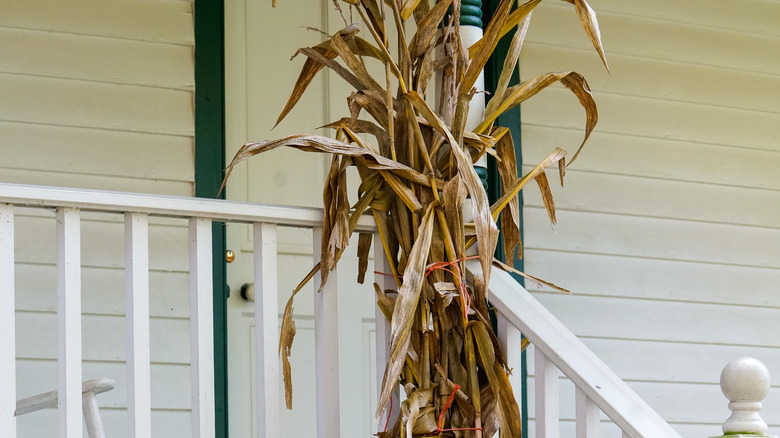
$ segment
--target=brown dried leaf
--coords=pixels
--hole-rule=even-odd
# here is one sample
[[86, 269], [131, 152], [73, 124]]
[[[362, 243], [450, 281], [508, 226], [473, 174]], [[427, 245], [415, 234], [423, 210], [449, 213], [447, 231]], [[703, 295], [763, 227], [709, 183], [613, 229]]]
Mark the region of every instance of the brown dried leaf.
[[553, 197], [548, 180], [545, 173], [540, 173], [535, 179], [540, 189], [542, 195], [542, 199], [550, 220], [554, 226], [557, 222]]
[[383, 379], [381, 393], [376, 412], [376, 421], [384, 413], [393, 391], [397, 385], [400, 374], [403, 367], [409, 346], [414, 313], [417, 307], [422, 287], [425, 277], [425, 266], [427, 262], [433, 231], [433, 217], [435, 210], [435, 203], [431, 203], [428, 207], [418, 229], [417, 239], [412, 248], [392, 316], [390, 354]]
[[552, 283], [521, 271], [498, 260], [494, 258], [493, 263], [505, 271], [519, 275], [540, 285], [545, 285], [553, 289], [563, 292], [567, 294], [571, 294], [571, 291], [565, 288], [556, 285]]
[[[306, 60], [297, 80], [292, 92], [276, 123], [277, 126], [297, 103], [317, 73], [322, 69], [324, 65], [311, 57]], [[330, 61], [338, 55], [331, 47], [330, 41], [325, 41], [311, 49]], [[358, 30], [358, 25], [353, 25], [339, 31], [338, 36], [354, 35]]]
[[[404, 165], [382, 156], [364, 148], [327, 137], [315, 135], [295, 135], [275, 140], [250, 142], [242, 146], [226, 169], [226, 175], [220, 190], [223, 188], [232, 171], [233, 167], [250, 157], [283, 146], [292, 147], [304, 151], [329, 153], [344, 156], [356, 157], [363, 160], [369, 169], [391, 172], [396, 175], [423, 186], [430, 187], [430, 179], [424, 175]], [[437, 188], [443, 188], [443, 181], [435, 181]]]
[[365, 279], [365, 275], [368, 265], [369, 254], [373, 237], [373, 234], [369, 233], [360, 233], [359, 238], [357, 251], [358, 259], [358, 274], [357, 281], [359, 284], [363, 284]]
[[374, 283], [374, 286], [377, 297], [377, 304], [380, 309], [388, 322], [391, 322], [395, 304], [395, 300], [384, 292], [381, 289], [378, 283]]
[[292, 391], [291, 368], [289, 358], [296, 331], [295, 323], [292, 317], [294, 297], [316, 274], [320, 269], [320, 263], [317, 263], [292, 292], [286, 304], [283, 314], [280, 332], [279, 353], [282, 358], [286, 405], [287, 409], [292, 410]]
[[578, 16], [586, 32], [594, 47], [597, 51], [607, 71], [609, 71], [609, 68], [601, 39], [600, 30], [595, 12], [585, 0], [562, 0], [574, 5]]
[[[498, 83], [494, 92], [494, 96], [503, 96], [508, 88], [511, 78], [516, 66], [529, 25], [532, 13], [529, 11], [527, 15], [519, 25], [520, 27], [515, 33], [505, 57]], [[486, 104], [485, 115], [494, 112], [496, 107], [501, 99], [492, 99]]]
[[514, 0], [501, 0], [493, 15], [493, 16], [485, 31], [483, 36], [478, 43], [480, 44], [473, 54], [467, 70], [460, 82], [459, 87], [459, 95], [463, 95], [468, 94], [483, 70], [485, 65], [493, 52], [501, 36], [501, 31], [512, 7]]
[[500, 213], [511, 199], [516, 196], [519, 192], [530, 180], [534, 179], [547, 168], [555, 164], [566, 156], [566, 151], [559, 148], [556, 148], [552, 153], [541, 162], [532, 170], [521, 178], [516, 180], [511, 186], [505, 189], [505, 194], [495, 202], [491, 208], [492, 213], [494, 218], [497, 218], [499, 213]]
[[401, 17], [404, 22], [411, 16], [419, 4], [421, 0], [402, 0]]
[[[519, 258], [522, 258], [522, 242], [520, 232], [520, 221], [519, 200], [517, 196], [513, 196], [509, 201], [501, 216], [501, 228], [504, 238], [504, 253], [505, 259], [509, 264], [514, 262], [516, 248]], [[516, 153], [511, 133], [505, 133], [496, 145], [496, 151], [501, 160], [497, 162], [502, 188], [506, 191], [517, 178], [517, 172]]]
[[417, 31], [412, 40], [410, 46], [410, 57], [413, 59], [420, 57], [430, 48], [430, 44], [434, 36], [435, 36], [447, 10], [450, 6], [453, 0], [445, 0], [437, 3], [425, 16], [418, 24]]

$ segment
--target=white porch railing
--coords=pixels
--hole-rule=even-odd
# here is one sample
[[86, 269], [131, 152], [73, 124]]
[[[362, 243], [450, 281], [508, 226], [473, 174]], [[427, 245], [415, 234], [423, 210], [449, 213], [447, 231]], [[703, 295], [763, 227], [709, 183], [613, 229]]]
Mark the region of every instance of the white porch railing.
[[[0, 184], [0, 377], [0, 437], [16, 437], [15, 315], [14, 308], [14, 206], [57, 209], [57, 285], [59, 400], [60, 437], [81, 437], [82, 367], [80, 211], [120, 213], [125, 215], [125, 246], [128, 389], [128, 437], [151, 437], [149, 306], [149, 216], [185, 217], [189, 220], [192, 411], [192, 437], [214, 437], [214, 398], [211, 222], [253, 223], [255, 262], [257, 436], [270, 438], [280, 436], [278, 416], [280, 375], [278, 351], [277, 262], [276, 228], [282, 226], [311, 228], [317, 249], [323, 215], [320, 210], [198, 199], [71, 189]], [[558, 438], [558, 368], [577, 385], [577, 437], [595, 438], [599, 433], [599, 409], [622, 429], [625, 437], [680, 437], [675, 431], [509, 275], [495, 269], [490, 283], [490, 298], [500, 315], [500, 336], [505, 344], [510, 365], [519, 370], [519, 349], [521, 332], [536, 346], [536, 359], [536, 437]], [[315, 309], [317, 429], [318, 437], [339, 437], [337, 312], [327, 310], [335, 304], [335, 290], [324, 290]], [[386, 358], [390, 332], [385, 323], [377, 326], [377, 359], [379, 386]], [[375, 243], [377, 271], [387, 273], [381, 243]], [[372, 222], [368, 217], [357, 225], [362, 232], [374, 230]], [[393, 415], [400, 412], [394, 399]], [[377, 309], [377, 321], [385, 320]], [[380, 284], [389, 280], [380, 275]]]

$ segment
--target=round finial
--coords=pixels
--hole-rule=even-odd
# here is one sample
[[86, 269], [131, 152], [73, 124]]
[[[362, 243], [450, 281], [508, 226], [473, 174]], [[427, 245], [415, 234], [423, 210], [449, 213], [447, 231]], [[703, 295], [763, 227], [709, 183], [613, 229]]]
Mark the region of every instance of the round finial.
[[767, 430], [767, 425], [759, 415], [762, 406], [761, 402], [768, 393], [770, 386], [769, 372], [765, 365], [757, 359], [749, 357], [741, 357], [731, 361], [726, 365], [721, 374], [720, 383], [723, 394], [730, 400], [729, 407], [733, 414], [723, 423], [723, 431], [727, 434], [739, 433], [764, 435]]

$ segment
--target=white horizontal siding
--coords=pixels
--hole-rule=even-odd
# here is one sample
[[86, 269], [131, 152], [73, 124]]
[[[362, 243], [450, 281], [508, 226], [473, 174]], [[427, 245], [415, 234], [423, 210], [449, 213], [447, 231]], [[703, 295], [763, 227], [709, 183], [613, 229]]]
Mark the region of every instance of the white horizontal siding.
[[[194, 78], [192, 1], [156, 0], [101, 1], [13, 0], [3, 2], [0, 18], [0, 128], [0, 181], [9, 182], [192, 196], [194, 182], [194, 125], [193, 102]], [[187, 230], [185, 221], [153, 220], [150, 226], [150, 261], [152, 420], [156, 437], [175, 436], [190, 427], [189, 344], [189, 319]], [[126, 436], [124, 237], [122, 216], [85, 214], [82, 226], [82, 308], [84, 378], [113, 377], [118, 387], [97, 397], [108, 436]], [[17, 212], [16, 281], [18, 395], [22, 397], [56, 388], [56, 245], [53, 215], [19, 208]], [[19, 418], [19, 437], [56, 436], [56, 412], [48, 410]]]
[[[719, 370], [733, 357], [750, 354], [764, 361], [775, 376], [780, 375], [780, 344], [771, 334], [778, 332], [780, 262], [780, 183], [776, 174], [780, 159], [780, 57], [780, 34], [774, 24], [780, 20], [780, 3], [772, 1], [721, 2], [657, 0], [639, 3], [621, 0], [591, 0], [598, 15], [612, 74], [606, 74], [570, 6], [562, 2], [542, 4], [533, 16], [520, 68], [523, 79], [550, 70], [578, 70], [588, 78], [599, 108], [599, 124], [581, 157], [569, 170], [565, 189], [554, 187], [559, 222], [553, 230], [534, 185], [524, 191], [524, 218], [527, 271], [573, 290], [573, 297], [541, 291], [536, 296], [686, 437], [719, 435], [719, 425], [728, 415], [727, 402], [718, 389]], [[581, 141], [585, 116], [571, 92], [557, 85], [527, 102], [522, 109], [522, 139], [525, 170], [539, 162], [556, 145], [573, 151]], [[775, 385], [763, 405], [771, 434], [780, 431], [780, 386]], [[565, 383], [562, 391], [562, 436], [572, 429], [574, 396]], [[607, 421], [603, 425], [604, 437], [621, 436]]]

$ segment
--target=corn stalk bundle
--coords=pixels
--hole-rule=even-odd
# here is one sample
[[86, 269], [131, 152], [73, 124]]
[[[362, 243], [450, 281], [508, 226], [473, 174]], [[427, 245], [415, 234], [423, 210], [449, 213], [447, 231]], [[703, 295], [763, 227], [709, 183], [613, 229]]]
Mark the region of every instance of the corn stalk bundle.
[[[355, 89], [347, 98], [350, 116], [328, 124], [335, 136], [301, 135], [244, 144], [226, 170], [226, 180], [235, 165], [252, 156], [282, 146], [333, 155], [323, 194], [324, 213], [321, 260], [290, 296], [284, 315], [280, 342], [287, 406], [291, 409], [292, 391], [289, 357], [295, 331], [292, 312], [293, 296], [317, 273], [323, 285], [336, 266], [361, 215], [373, 214], [390, 267], [397, 289], [383, 290], [375, 283], [378, 304], [391, 326], [391, 344], [375, 419], [382, 425], [393, 393], [401, 386], [407, 395], [397, 419], [378, 434], [383, 438], [432, 436], [491, 437], [500, 429], [502, 437], [521, 437], [521, 418], [501, 349], [489, 321], [486, 292], [499, 232], [499, 217], [504, 235], [506, 260], [521, 257], [518, 194], [532, 179], [537, 182], [551, 221], [555, 222], [555, 209], [545, 169], [556, 165], [563, 184], [566, 151], [557, 148], [528, 174], [518, 177], [513, 140], [507, 128], [493, 124], [499, 116], [557, 81], [573, 92], [586, 111], [585, 136], [569, 163], [574, 162], [598, 120], [597, 109], [585, 78], [574, 71], [544, 73], [514, 86], [509, 86], [532, 12], [541, 0], [516, 5], [514, 0], [501, 0], [480, 41], [468, 48], [461, 44], [459, 20], [462, 0], [341, 0], [332, 1], [342, 16], [360, 16], [360, 24], [345, 19], [345, 27], [316, 46], [300, 48], [297, 53], [307, 58], [277, 123], [288, 115], [318, 73], [327, 67]], [[475, 129], [466, 130], [467, 115], [478, 78], [501, 37], [511, 33], [513, 37], [497, 87]], [[485, 153], [497, 158], [503, 195], [491, 205], [473, 164]], [[563, 0], [572, 5], [606, 67], [596, 16], [585, 0]], [[480, 281], [467, 285], [464, 263], [474, 245], [482, 269]], [[355, 203], [348, 200], [347, 168], [355, 166], [361, 179]], [[359, 236], [360, 283], [365, 275], [371, 236]], [[385, 68], [377, 78], [368, 73], [371, 62]]]

